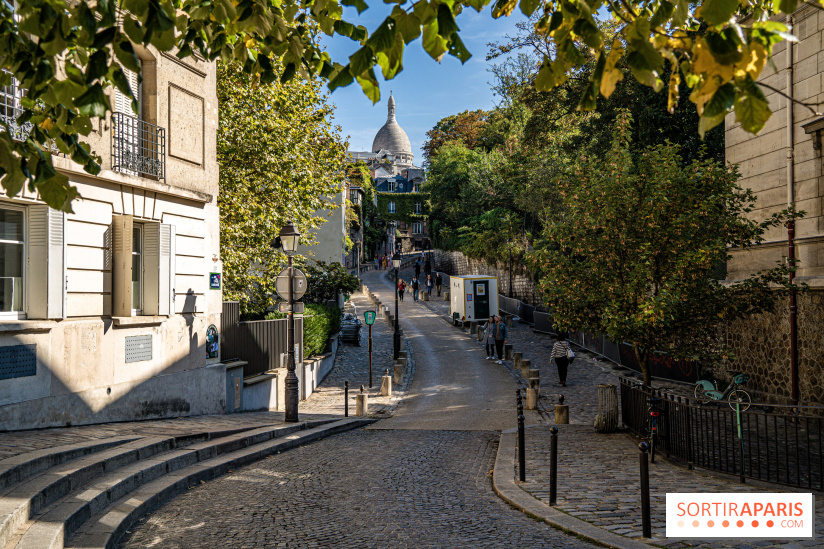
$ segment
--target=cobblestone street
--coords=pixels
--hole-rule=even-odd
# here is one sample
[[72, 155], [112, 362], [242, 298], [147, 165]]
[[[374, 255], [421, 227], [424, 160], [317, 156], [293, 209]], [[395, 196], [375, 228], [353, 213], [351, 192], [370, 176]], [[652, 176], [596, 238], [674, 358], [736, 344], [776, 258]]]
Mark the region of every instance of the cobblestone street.
[[192, 490], [153, 513], [120, 546], [126, 548], [158, 547], [169, 548], [209, 547], [350, 547], [354, 548], [459, 547], [585, 547], [589, 545], [509, 508], [492, 491], [490, 477], [498, 436], [491, 432], [363, 430], [338, 436], [273, 457]]

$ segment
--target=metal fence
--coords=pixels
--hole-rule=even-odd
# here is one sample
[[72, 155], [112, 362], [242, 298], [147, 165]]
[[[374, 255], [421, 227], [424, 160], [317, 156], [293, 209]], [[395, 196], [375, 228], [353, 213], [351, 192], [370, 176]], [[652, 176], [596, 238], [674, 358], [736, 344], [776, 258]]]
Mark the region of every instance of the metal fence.
[[702, 404], [695, 400], [643, 387], [629, 380], [621, 378], [622, 423], [639, 437], [647, 437], [648, 421], [647, 399], [650, 395], [660, 398], [662, 414], [658, 425], [660, 447], [670, 459], [694, 466], [753, 479], [809, 489], [824, 490], [824, 407], [802, 407], [754, 405], [739, 414], [725, 402]]
[[[239, 302], [223, 302], [221, 344], [221, 352], [222, 360], [240, 359], [249, 363], [244, 368], [244, 378], [264, 373], [270, 370], [285, 366], [283, 355], [287, 354], [288, 319], [282, 319], [239, 322]], [[303, 358], [303, 317], [295, 316], [295, 339], [297, 346], [295, 361], [300, 362]]]

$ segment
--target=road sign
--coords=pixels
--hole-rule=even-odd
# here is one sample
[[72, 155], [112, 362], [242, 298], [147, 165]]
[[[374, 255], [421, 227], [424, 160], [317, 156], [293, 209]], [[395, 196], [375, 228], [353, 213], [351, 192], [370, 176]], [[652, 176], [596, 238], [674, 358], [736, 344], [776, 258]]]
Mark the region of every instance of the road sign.
[[376, 311], [365, 311], [364, 314], [366, 324], [371, 326], [374, 322], [376, 313], [374, 312]]
[[[278, 311], [282, 313], [286, 313], [290, 312], [290, 307], [288, 302], [278, 302]], [[304, 302], [295, 302], [293, 307], [294, 309], [293, 313], [300, 314], [304, 313]]]
[[[305, 294], [307, 287], [307, 279], [300, 269], [294, 268], [293, 273], [293, 294], [292, 299], [296, 301], [300, 299]], [[284, 301], [289, 301], [288, 291], [289, 279], [289, 271], [288, 268], [280, 272], [276, 279], [276, 292]]]

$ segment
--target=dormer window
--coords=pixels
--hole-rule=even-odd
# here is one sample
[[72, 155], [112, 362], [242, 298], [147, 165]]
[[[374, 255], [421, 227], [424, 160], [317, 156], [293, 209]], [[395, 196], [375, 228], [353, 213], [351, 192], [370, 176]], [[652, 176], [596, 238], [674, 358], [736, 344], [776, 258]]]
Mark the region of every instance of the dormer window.
[[388, 192], [395, 192], [396, 190], [396, 182], [391, 180], [389, 180], [387, 188], [388, 188]]

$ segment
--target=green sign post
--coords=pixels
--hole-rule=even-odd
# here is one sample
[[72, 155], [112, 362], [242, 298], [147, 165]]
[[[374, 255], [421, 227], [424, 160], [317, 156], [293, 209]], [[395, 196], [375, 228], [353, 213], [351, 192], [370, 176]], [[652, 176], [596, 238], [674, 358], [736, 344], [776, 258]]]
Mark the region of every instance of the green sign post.
[[372, 349], [373, 351], [372, 342], [372, 326], [374, 322], [376, 315], [376, 311], [365, 311], [364, 314], [365, 321], [369, 328], [368, 341], [369, 365], [369, 384], [370, 390], [372, 387]]

